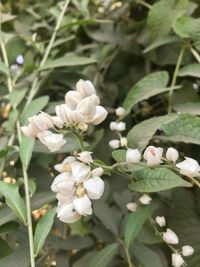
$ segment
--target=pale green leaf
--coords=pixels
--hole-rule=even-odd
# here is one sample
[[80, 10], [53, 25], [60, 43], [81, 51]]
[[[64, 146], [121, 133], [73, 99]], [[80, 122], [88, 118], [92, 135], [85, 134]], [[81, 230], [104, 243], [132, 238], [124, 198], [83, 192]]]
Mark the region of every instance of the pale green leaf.
[[23, 200], [18, 191], [19, 190], [18, 186], [14, 184], [10, 184], [2, 181], [0, 181], [0, 193], [6, 198], [6, 202], [7, 204], [12, 210], [19, 219], [25, 224], [26, 224], [26, 206]]
[[13, 90], [10, 94], [10, 102], [13, 107], [16, 108], [20, 103], [23, 99], [27, 91], [27, 89], [22, 89], [18, 90]]
[[8, 74], [9, 72], [9, 70], [3, 62], [0, 62], [0, 72], [5, 73], [3, 74]]
[[52, 227], [54, 220], [54, 219], [56, 212], [56, 208], [54, 208], [49, 211], [41, 218], [36, 227], [35, 233], [34, 236], [34, 250], [35, 256], [37, 256], [39, 252], [40, 252], [49, 233]]
[[200, 64], [196, 63], [191, 64], [187, 65], [180, 69], [179, 74], [178, 72], [178, 76], [183, 77], [188, 76], [200, 78]]
[[96, 63], [97, 61], [96, 59], [84, 57], [72, 56], [63, 56], [62, 58], [58, 58], [53, 60], [49, 60], [43, 65], [45, 66], [40, 67], [40, 71], [41, 70], [51, 69], [60, 67], [77, 66], [86, 65]]
[[184, 16], [180, 18], [175, 21], [173, 28], [176, 34], [180, 36], [182, 38], [190, 38], [194, 40], [199, 39], [200, 37], [200, 19], [196, 19], [191, 17], [188, 17]]
[[107, 267], [110, 262], [117, 252], [118, 252], [119, 244], [115, 243], [108, 245], [103, 249], [96, 254], [91, 260], [89, 266], [90, 267]]
[[31, 159], [32, 153], [34, 146], [34, 139], [24, 136], [23, 136], [21, 141], [19, 150], [20, 156], [21, 161], [22, 163], [25, 167], [27, 169], [29, 165]]
[[200, 102], [188, 102], [184, 103], [180, 103], [174, 104], [174, 110], [175, 110], [180, 113], [186, 113], [194, 115], [200, 115]]

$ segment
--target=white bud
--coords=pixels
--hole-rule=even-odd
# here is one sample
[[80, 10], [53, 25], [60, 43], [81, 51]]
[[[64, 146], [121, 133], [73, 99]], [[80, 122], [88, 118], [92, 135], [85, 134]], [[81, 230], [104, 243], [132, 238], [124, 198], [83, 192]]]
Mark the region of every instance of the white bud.
[[66, 93], [65, 98], [65, 102], [68, 107], [73, 110], [77, 107], [78, 103], [82, 100], [82, 97], [80, 93], [76, 91], [70, 91]]
[[148, 194], [143, 194], [139, 199], [140, 203], [144, 205], [149, 205], [151, 203], [152, 199]]
[[59, 208], [58, 206], [57, 212], [57, 216], [62, 222], [69, 223], [73, 223], [80, 219], [81, 216], [75, 211], [74, 210], [74, 206], [72, 202], [71, 202], [63, 204]]
[[173, 161], [171, 162], [175, 163], [179, 156], [179, 154], [177, 150], [172, 147], [168, 148], [168, 149], [166, 153], [166, 157], [168, 161]]
[[37, 136], [38, 132], [36, 129], [35, 129], [29, 124], [28, 126], [22, 126], [21, 129], [22, 133], [27, 136], [31, 138], [35, 138]]
[[96, 91], [93, 85], [90, 81], [85, 81], [81, 79], [77, 82], [76, 86], [76, 90], [80, 93], [82, 97], [87, 97], [92, 95], [97, 93], [96, 92]]
[[162, 160], [161, 160], [163, 152], [163, 148], [160, 147], [148, 146], [144, 152], [144, 156], [143, 154], [145, 160], [147, 160], [147, 165], [149, 166], [153, 166], [158, 165], [162, 163]]
[[157, 216], [155, 219], [156, 223], [161, 227], [164, 227], [166, 225], [166, 221], [164, 216]]
[[91, 176], [93, 177], [97, 176], [95, 177], [101, 177], [102, 176], [104, 171], [103, 172], [103, 168], [99, 167], [94, 169], [93, 169], [91, 173]]
[[18, 55], [16, 58], [16, 62], [21, 65], [24, 63], [24, 59], [23, 55]]
[[193, 255], [194, 251], [194, 248], [192, 246], [186, 245], [182, 247], [182, 255], [188, 257], [186, 256], [190, 256]]
[[110, 124], [110, 128], [112, 131], [116, 131], [117, 129], [117, 123], [115, 122], [111, 122]]
[[83, 116], [84, 120], [84, 122], [89, 123], [91, 123], [93, 120], [96, 113], [96, 107], [94, 102], [92, 100], [91, 102], [91, 97], [85, 97], [77, 106], [76, 110]]
[[90, 166], [78, 161], [73, 161], [71, 164], [71, 170], [75, 180], [78, 183], [80, 183], [84, 181], [89, 178], [91, 173], [91, 169]]
[[125, 109], [121, 107], [118, 107], [115, 111], [117, 116], [120, 116], [124, 115], [125, 111]]
[[74, 180], [72, 175], [66, 172], [65, 172], [56, 176], [51, 186], [51, 190], [54, 192], [58, 193], [61, 192], [63, 194], [71, 195], [72, 197], [74, 190]]
[[92, 122], [94, 125], [98, 125], [99, 124], [105, 120], [108, 114], [108, 112], [101, 106], [96, 106], [96, 112], [92, 121]]
[[113, 149], [116, 149], [120, 147], [120, 141], [116, 139], [117, 140], [112, 140], [109, 142], [109, 146]]
[[163, 234], [163, 239], [166, 243], [173, 244], [178, 244], [179, 240], [178, 237], [175, 232], [174, 232], [170, 229], [168, 228], [166, 232], [164, 233]]
[[139, 150], [137, 149], [128, 149], [126, 153], [126, 162], [129, 163], [136, 163], [140, 162], [141, 158], [141, 154]]
[[91, 215], [92, 213], [91, 201], [90, 200], [87, 196], [86, 194], [84, 197], [76, 198], [73, 200], [74, 207], [78, 214], [85, 216], [87, 215]]
[[77, 158], [81, 161], [87, 164], [89, 164], [93, 162], [92, 155], [91, 157], [92, 152], [86, 151], [82, 151], [84, 152], [79, 153]]
[[184, 261], [181, 255], [177, 253], [173, 253], [175, 254], [172, 254], [172, 266], [175, 267], [181, 267], [184, 263]]
[[137, 203], [132, 202], [130, 203], [129, 203], [126, 205], [128, 210], [134, 212], [137, 210]]
[[180, 173], [188, 177], [193, 177], [200, 176], [200, 167], [197, 161], [191, 158], [187, 157], [185, 157], [185, 160], [177, 164], [176, 163], [176, 167], [180, 169]]
[[56, 115], [59, 117], [61, 121], [65, 123], [66, 122], [70, 122], [71, 120], [70, 121], [69, 115], [71, 112], [71, 111], [67, 106], [66, 104], [60, 104], [62, 105], [57, 105], [55, 108]]
[[37, 136], [42, 143], [46, 146], [48, 147], [48, 148], [51, 152], [58, 151], [66, 142], [63, 137], [63, 134], [55, 134], [50, 131], [46, 131], [39, 133]]
[[104, 191], [104, 181], [100, 178], [98, 177], [94, 177], [89, 179], [84, 182], [84, 186], [87, 192], [88, 197], [91, 199], [99, 199], [102, 195]]
[[121, 147], [127, 147], [127, 144], [128, 142], [126, 137], [122, 137], [120, 140], [120, 143]]
[[119, 122], [118, 124], [117, 122], [117, 126], [116, 130], [122, 132], [120, 131], [124, 131], [126, 128], [126, 124], [123, 122]]

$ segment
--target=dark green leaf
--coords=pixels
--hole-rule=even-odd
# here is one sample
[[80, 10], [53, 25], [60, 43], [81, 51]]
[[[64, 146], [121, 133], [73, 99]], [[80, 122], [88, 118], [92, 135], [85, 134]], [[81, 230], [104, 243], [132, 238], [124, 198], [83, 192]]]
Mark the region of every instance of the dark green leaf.
[[0, 266], [5, 267], [24, 267], [29, 267], [30, 262], [29, 255], [29, 249], [25, 248], [21, 248], [19, 249], [7, 256], [2, 258], [0, 261]]

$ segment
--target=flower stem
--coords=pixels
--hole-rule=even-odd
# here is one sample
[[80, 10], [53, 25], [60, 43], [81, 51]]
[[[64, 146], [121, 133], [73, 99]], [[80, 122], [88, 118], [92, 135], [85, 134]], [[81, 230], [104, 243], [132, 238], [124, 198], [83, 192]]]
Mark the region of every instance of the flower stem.
[[132, 263], [128, 248], [126, 246], [123, 240], [119, 239], [118, 240], [119, 242], [122, 246], [124, 250], [126, 258], [128, 265], [128, 267], [134, 267], [134, 264]]
[[172, 111], [172, 107], [173, 95], [174, 87], [175, 87], [178, 74], [182, 61], [185, 49], [185, 47], [183, 46], [180, 52], [177, 62], [173, 77], [171, 85], [171, 88], [169, 92], [168, 101], [168, 113], [171, 113]]
[[194, 48], [190, 47], [190, 50], [193, 55], [198, 62], [199, 64], [200, 62], [200, 56]]

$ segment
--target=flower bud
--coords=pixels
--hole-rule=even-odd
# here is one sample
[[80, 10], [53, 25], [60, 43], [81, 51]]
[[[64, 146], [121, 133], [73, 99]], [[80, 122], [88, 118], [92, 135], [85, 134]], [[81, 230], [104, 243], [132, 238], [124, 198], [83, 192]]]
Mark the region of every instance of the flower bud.
[[46, 146], [48, 147], [48, 148], [51, 152], [58, 151], [66, 142], [63, 137], [63, 134], [55, 134], [50, 131], [46, 131], [39, 133], [37, 136], [42, 143]]
[[70, 120], [69, 115], [71, 111], [67, 106], [66, 104], [60, 104], [62, 105], [57, 105], [55, 108], [56, 115], [60, 118], [61, 121], [65, 123], [66, 122], [70, 122]]
[[52, 117], [53, 121], [53, 123], [56, 127], [60, 128], [63, 128], [64, 123], [58, 116], [54, 116]]
[[68, 156], [68, 157], [64, 159], [62, 163], [58, 164], [57, 164], [54, 166], [55, 170], [56, 170], [61, 173], [64, 172], [70, 172], [71, 174], [71, 163], [76, 160], [76, 158], [72, 156]]
[[138, 149], [128, 149], [126, 153], [126, 162], [129, 163], [136, 163], [140, 162], [141, 158], [141, 154]]
[[74, 190], [74, 181], [72, 175], [71, 175], [68, 173], [64, 172], [56, 176], [51, 186], [51, 190], [54, 192], [58, 193], [61, 192], [63, 194], [71, 195], [72, 197]]
[[120, 139], [120, 143], [121, 147], [127, 147], [127, 144], [128, 142], [126, 137], [121, 137]]
[[143, 194], [139, 199], [140, 203], [144, 205], [149, 205], [151, 203], [152, 199], [148, 194]]
[[73, 110], [77, 107], [78, 103], [82, 100], [82, 97], [80, 93], [76, 91], [70, 91], [66, 93], [65, 98], [65, 102], [68, 107], [69, 108]]
[[104, 181], [100, 178], [98, 177], [94, 177], [89, 179], [84, 182], [84, 186], [87, 192], [88, 197], [91, 199], [99, 199], [102, 195], [104, 191]]
[[111, 122], [110, 124], [110, 128], [112, 131], [116, 131], [117, 129], [117, 123], [115, 122]]
[[116, 130], [121, 132], [122, 131], [126, 130], [126, 124], [123, 122], [119, 122], [118, 124], [117, 122], [117, 126]]
[[175, 254], [172, 254], [172, 266], [175, 267], [181, 267], [184, 263], [184, 261], [181, 255], [177, 253], [173, 253]]
[[37, 136], [38, 132], [36, 129], [34, 129], [30, 124], [27, 126], [23, 126], [22, 125], [21, 130], [25, 136], [32, 138], [35, 138]]
[[57, 216], [62, 222], [69, 223], [73, 223], [80, 219], [81, 216], [75, 211], [74, 210], [74, 206], [72, 202], [71, 202], [63, 204], [59, 208], [58, 206], [57, 212]]
[[118, 107], [115, 111], [117, 116], [119, 116], [119, 117], [123, 115], [124, 115], [125, 111], [125, 109], [121, 107]]
[[90, 81], [86, 80], [88, 81], [85, 81], [81, 79], [77, 82], [76, 86], [76, 90], [80, 93], [82, 97], [86, 97], [90, 96], [97, 93], [96, 92], [96, 91], [93, 85]]
[[194, 251], [194, 248], [192, 246], [186, 245], [182, 247], [182, 255], [188, 257], [186, 256], [190, 256], [193, 255]]
[[128, 210], [132, 212], [135, 212], [137, 209], [137, 203], [132, 202], [130, 203], [129, 203], [126, 205]]
[[86, 151], [82, 151], [84, 152], [79, 153], [77, 158], [84, 163], [89, 164], [93, 162], [93, 160], [91, 156], [92, 152]]
[[158, 165], [162, 163], [162, 160], [161, 160], [163, 152], [163, 148], [160, 147], [148, 146], [144, 152], [144, 156], [143, 154], [145, 160], [147, 160], [147, 165], [149, 166], [153, 166]]
[[105, 120], [108, 114], [108, 112], [101, 106], [96, 106], [96, 112], [92, 121], [92, 122], [94, 125], [98, 125], [99, 124]]
[[93, 177], [97, 176], [95, 177], [101, 177], [102, 176], [104, 171], [103, 172], [103, 168], [99, 167], [94, 169], [93, 169], [91, 173], [91, 176]]
[[191, 177], [200, 176], [200, 167], [197, 161], [191, 158], [187, 157], [185, 157], [185, 160], [177, 164], [176, 163], [176, 167], [180, 169], [180, 173], [188, 177]]
[[78, 183], [80, 183], [84, 181], [89, 178], [91, 173], [91, 169], [90, 166], [78, 161], [73, 161], [71, 164], [71, 170], [75, 180]]
[[74, 207], [77, 213], [84, 216], [89, 215], [93, 214], [92, 213], [91, 201], [90, 200], [87, 196], [86, 194], [84, 197], [75, 198], [73, 201]]
[[165, 226], [166, 225], [166, 221], [164, 216], [157, 216], [155, 219], [156, 223], [161, 227]]
[[84, 120], [84, 122], [89, 123], [91, 123], [94, 118], [94, 117], [96, 113], [96, 108], [95, 104], [91, 101], [91, 97], [87, 97], [82, 100], [81, 101], [77, 106], [76, 110], [83, 116]]
[[168, 161], [173, 161], [171, 162], [175, 163], [179, 156], [179, 154], [177, 150], [172, 147], [168, 148], [168, 149], [166, 153], [166, 157]]
[[177, 235], [172, 230], [168, 228], [166, 232], [164, 233], [163, 234], [163, 239], [166, 243], [173, 244], [178, 244], [179, 240]]
[[120, 147], [120, 141], [116, 139], [117, 140], [112, 140], [109, 142], [109, 146], [113, 149], [116, 149]]

